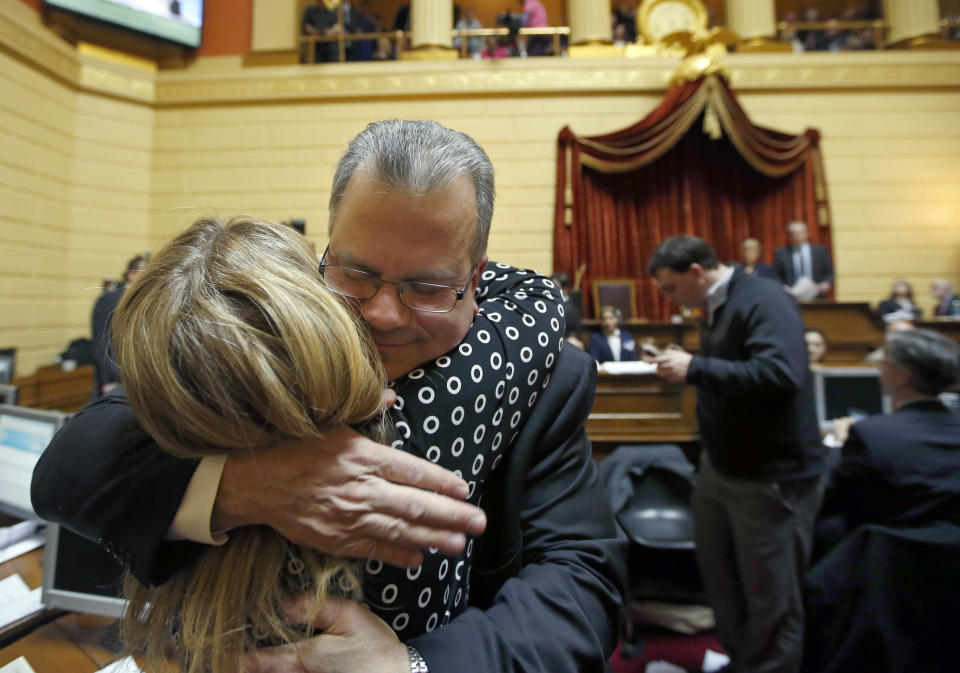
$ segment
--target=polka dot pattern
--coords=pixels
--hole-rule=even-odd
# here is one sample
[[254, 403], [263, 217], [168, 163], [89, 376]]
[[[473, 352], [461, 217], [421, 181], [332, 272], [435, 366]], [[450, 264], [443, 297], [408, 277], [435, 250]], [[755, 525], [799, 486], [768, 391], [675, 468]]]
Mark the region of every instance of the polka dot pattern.
[[[453, 350], [396, 382], [397, 401], [388, 414], [398, 430], [402, 449], [432, 461], [467, 479], [472, 504], [480, 504], [484, 485], [531, 412], [558, 352], [565, 327], [560, 293], [550, 281], [534, 272], [516, 269], [508, 265], [489, 263], [483, 272], [477, 294], [479, 311], [465, 339]], [[423, 565], [413, 571], [367, 562], [363, 579], [367, 604], [405, 640], [444, 626], [469, 604], [469, 580], [474, 546], [471, 538], [459, 557], [447, 558], [432, 550], [424, 555]]]

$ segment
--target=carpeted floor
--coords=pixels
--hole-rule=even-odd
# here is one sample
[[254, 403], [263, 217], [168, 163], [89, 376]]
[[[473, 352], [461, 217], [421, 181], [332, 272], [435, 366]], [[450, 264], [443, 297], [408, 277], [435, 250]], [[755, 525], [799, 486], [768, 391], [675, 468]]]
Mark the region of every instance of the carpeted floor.
[[693, 635], [683, 635], [665, 632], [646, 634], [643, 647], [633, 659], [625, 659], [621, 657], [622, 641], [612, 656], [611, 663], [613, 673], [645, 673], [647, 664], [654, 661], [665, 661], [692, 672], [701, 672], [707, 649], [723, 654], [723, 649], [712, 633]]

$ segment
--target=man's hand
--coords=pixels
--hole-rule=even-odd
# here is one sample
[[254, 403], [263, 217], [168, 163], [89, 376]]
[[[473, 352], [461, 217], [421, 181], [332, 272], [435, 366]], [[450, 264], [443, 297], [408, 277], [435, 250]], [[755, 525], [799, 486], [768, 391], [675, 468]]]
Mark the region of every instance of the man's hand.
[[[405, 645], [400, 642], [391, 628], [362, 604], [344, 599], [331, 597], [309, 625], [324, 632], [298, 644], [262, 649], [244, 659], [238, 669], [246, 673], [366, 673], [372, 671], [379, 673], [406, 673], [410, 671], [409, 656]], [[308, 621], [311, 603], [303, 598], [286, 608], [286, 616], [292, 623], [304, 623]]]
[[287, 440], [268, 450], [232, 454], [225, 464], [215, 502], [212, 524], [214, 530], [261, 524], [268, 525], [292, 542], [330, 554], [383, 561], [397, 566], [414, 568], [422, 564], [422, 550], [431, 546], [450, 556], [461, 552], [466, 543], [465, 534], [478, 535], [485, 529], [486, 519], [482, 509], [460, 501], [468, 495], [467, 484], [452, 473], [428, 461], [379, 444], [344, 426], [319, 439]]
[[654, 359], [654, 363], [658, 366], [657, 371], [657, 375], [669, 382], [676, 383], [685, 383], [691, 360], [693, 356], [689, 353], [685, 351], [672, 349], [667, 348], [660, 356]]

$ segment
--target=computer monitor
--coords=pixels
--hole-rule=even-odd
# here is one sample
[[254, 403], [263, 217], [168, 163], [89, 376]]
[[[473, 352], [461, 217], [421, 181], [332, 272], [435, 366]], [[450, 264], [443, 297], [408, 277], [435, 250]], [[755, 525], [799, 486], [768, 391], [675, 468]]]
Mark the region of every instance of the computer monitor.
[[16, 405], [18, 400], [18, 390], [17, 386], [6, 384], [0, 384], [0, 404], [12, 405]]
[[12, 348], [0, 348], [0, 384], [9, 384], [14, 377], [15, 371], [16, 353], [16, 349]]
[[120, 596], [124, 571], [121, 565], [99, 545], [56, 524], [49, 524], [47, 528], [43, 562], [42, 603], [49, 608], [55, 608], [116, 618], [121, 617], [126, 603]]
[[42, 453], [58, 429], [62, 426], [68, 415], [57, 411], [40, 410], [3, 404], [0, 408], [0, 510], [22, 519], [35, 518], [30, 498], [30, 487], [33, 470]]
[[879, 370], [875, 367], [821, 367], [814, 372], [814, 383], [817, 417], [821, 432], [833, 431], [833, 419], [849, 416], [862, 416], [892, 412], [890, 398], [883, 395], [879, 378]]

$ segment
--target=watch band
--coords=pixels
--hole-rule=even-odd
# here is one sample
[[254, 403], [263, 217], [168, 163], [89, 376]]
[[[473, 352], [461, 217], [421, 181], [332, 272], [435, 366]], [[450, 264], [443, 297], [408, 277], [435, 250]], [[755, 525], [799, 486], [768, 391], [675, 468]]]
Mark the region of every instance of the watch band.
[[429, 673], [429, 671], [426, 662], [418, 650], [413, 645], [407, 644], [407, 648], [410, 665], [410, 673]]

